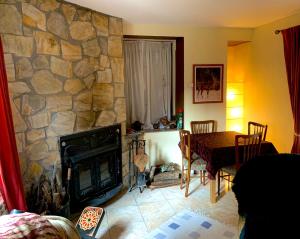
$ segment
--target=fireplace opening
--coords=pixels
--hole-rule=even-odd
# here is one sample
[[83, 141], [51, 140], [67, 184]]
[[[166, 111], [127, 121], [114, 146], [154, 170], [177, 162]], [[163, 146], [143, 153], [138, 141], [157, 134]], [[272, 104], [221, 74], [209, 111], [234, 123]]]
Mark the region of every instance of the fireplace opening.
[[63, 136], [59, 138], [60, 151], [62, 170], [62, 176], [63, 184], [69, 193], [70, 195], [70, 200], [71, 210], [73, 210], [87, 206], [95, 206], [103, 203], [111, 198], [121, 190], [122, 184], [122, 159], [121, 136], [121, 127], [120, 123], [115, 125], [93, 129], [88, 131], [76, 133], [69, 135]]

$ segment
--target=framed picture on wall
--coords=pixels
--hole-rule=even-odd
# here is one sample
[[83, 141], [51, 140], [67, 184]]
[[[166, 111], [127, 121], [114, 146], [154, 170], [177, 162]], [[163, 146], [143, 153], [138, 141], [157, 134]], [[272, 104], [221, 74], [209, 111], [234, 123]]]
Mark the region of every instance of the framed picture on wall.
[[193, 67], [193, 104], [204, 103], [218, 103], [223, 102], [223, 72], [224, 64], [194, 64]]

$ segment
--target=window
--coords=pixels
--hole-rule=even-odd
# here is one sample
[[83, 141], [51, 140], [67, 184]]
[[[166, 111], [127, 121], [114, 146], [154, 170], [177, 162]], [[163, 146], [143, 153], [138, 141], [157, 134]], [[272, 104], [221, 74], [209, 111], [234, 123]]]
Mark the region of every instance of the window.
[[[177, 100], [183, 93], [183, 86], [181, 92], [178, 96], [178, 81], [177, 77], [179, 72], [176, 67], [177, 63], [177, 57], [176, 46], [177, 38], [163, 39], [149, 39], [142, 38], [139, 39], [125, 36], [124, 44], [125, 78], [126, 80], [125, 87], [127, 106], [127, 121], [130, 126], [134, 121], [139, 121], [144, 124], [144, 129], [153, 129], [153, 123], [156, 123], [162, 117], [167, 116], [169, 121], [173, 118], [178, 108], [183, 108], [183, 96], [181, 102]], [[180, 74], [178, 78], [183, 80]], [[183, 68], [183, 63], [181, 68]]]

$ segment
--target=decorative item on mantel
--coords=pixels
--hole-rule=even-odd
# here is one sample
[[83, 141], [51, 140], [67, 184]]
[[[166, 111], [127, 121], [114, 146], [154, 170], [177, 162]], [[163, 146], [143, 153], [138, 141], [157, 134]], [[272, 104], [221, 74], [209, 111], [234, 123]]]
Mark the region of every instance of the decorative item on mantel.
[[176, 114], [176, 121], [177, 129], [183, 129], [183, 108], [178, 108]]
[[155, 129], [159, 129], [160, 125], [160, 123], [159, 122], [155, 122], [154, 124], [153, 122], [153, 128]]
[[141, 131], [142, 129], [142, 125], [144, 124], [139, 121], [135, 121], [134, 124], [133, 122], [131, 126], [133, 130], [134, 129], [136, 131]]
[[153, 129], [176, 129], [177, 125], [176, 127], [176, 122], [174, 121], [169, 121], [167, 117], [168, 116], [164, 116], [159, 119], [159, 121], [157, 121], [154, 123], [153, 124]]
[[160, 119], [160, 123], [165, 127], [169, 124], [169, 120], [168, 120], [167, 116], [162, 117]]

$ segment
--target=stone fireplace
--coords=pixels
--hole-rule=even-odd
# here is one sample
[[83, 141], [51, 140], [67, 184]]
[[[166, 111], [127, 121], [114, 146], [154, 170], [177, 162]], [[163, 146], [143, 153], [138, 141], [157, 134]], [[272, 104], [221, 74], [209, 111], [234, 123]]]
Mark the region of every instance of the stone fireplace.
[[[0, 32], [5, 54], [5, 59], [14, 123], [24, 185], [27, 192], [31, 185], [45, 172], [51, 172], [53, 168], [60, 165], [60, 157], [58, 145], [58, 140], [60, 136], [118, 123], [122, 124], [122, 136], [126, 131], [126, 114], [124, 90], [124, 70], [122, 42], [122, 19], [97, 12], [63, 1], [49, 0], [45, 1], [39, 0], [25, 1], [6, 0], [0, 2]], [[127, 154], [123, 146], [123, 181], [126, 186], [128, 171]]]

